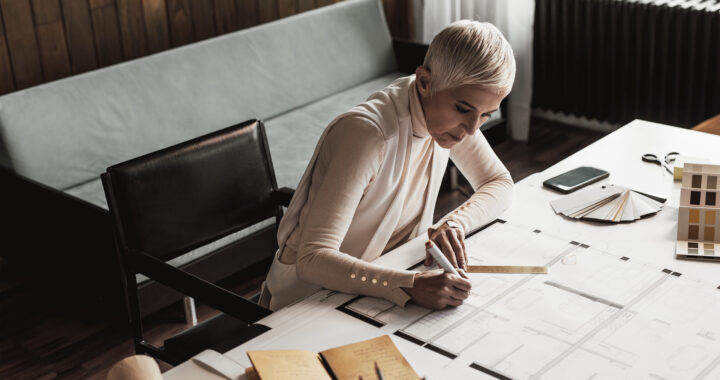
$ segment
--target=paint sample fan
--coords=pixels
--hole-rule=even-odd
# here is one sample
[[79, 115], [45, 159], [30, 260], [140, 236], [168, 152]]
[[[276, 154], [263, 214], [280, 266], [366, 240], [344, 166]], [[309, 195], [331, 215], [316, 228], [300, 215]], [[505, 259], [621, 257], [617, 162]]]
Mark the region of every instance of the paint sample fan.
[[658, 212], [663, 206], [666, 199], [616, 185], [604, 185], [599, 187], [585, 188], [549, 203], [556, 214], [561, 214], [571, 218], [608, 222], [629, 222]]

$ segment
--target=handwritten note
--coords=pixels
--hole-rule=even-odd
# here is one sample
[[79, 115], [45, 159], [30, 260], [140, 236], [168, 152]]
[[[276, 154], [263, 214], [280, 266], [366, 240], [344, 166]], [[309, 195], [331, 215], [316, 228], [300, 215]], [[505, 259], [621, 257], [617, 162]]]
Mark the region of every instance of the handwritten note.
[[325, 369], [316, 353], [308, 351], [298, 350], [264, 350], [259, 351], [248, 351], [248, 355], [260, 379], [265, 380], [284, 379], [309, 380], [324, 379], [331, 380], [330, 376]]
[[381, 370], [384, 380], [419, 380], [420, 378], [397, 348], [389, 336], [385, 335], [380, 337], [323, 351], [321, 353], [338, 379], [350, 379], [357, 380], [361, 375], [364, 380], [377, 379], [375, 368], [375, 362]]

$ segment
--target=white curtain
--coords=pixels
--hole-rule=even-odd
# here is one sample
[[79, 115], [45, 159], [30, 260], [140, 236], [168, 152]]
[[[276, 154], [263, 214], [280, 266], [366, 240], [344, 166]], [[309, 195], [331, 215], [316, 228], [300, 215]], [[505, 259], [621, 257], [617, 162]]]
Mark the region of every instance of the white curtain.
[[527, 140], [530, 126], [530, 105], [532, 93], [532, 43], [535, 0], [419, 0], [422, 11], [415, 15], [421, 20], [416, 20], [422, 36], [422, 42], [429, 43], [435, 34], [452, 22], [461, 19], [470, 19], [486, 22], [491, 22], [501, 30], [512, 46], [516, 59], [517, 69], [515, 81], [512, 91], [508, 98], [507, 116], [509, 133], [514, 140]]

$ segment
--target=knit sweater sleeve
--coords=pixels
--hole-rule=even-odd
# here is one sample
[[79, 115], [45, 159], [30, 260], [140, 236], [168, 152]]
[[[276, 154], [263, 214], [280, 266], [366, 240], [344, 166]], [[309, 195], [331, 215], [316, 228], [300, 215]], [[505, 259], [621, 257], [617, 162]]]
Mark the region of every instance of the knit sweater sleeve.
[[386, 141], [380, 129], [370, 121], [360, 117], [348, 117], [337, 122], [325, 138], [319, 152], [311, 183], [312, 191], [303, 211], [300, 239], [297, 249], [296, 270], [300, 279], [323, 287], [348, 293], [376, 296], [404, 306], [410, 297], [400, 288], [413, 286], [414, 272], [393, 269], [370, 263], [340, 251], [340, 247], [352, 221], [357, 208], [369, 185], [373, 182], [383, 160]]

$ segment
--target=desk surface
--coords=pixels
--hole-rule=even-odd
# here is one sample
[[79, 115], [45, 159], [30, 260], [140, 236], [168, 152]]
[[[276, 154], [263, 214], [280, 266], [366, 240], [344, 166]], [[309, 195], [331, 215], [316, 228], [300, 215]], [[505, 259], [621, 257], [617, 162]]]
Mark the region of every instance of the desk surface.
[[[318, 351], [388, 333], [418, 372], [430, 379], [451, 375], [460, 378], [587, 378], [591, 377], [720, 378], [720, 295], [719, 264], [683, 261], [674, 259], [679, 184], [660, 167], [640, 160], [643, 153], [654, 153], [661, 157], [671, 150], [720, 162], [720, 136], [636, 120], [544, 171], [517, 183], [513, 205], [499, 217], [508, 223], [497, 223], [472, 238], [476, 259], [486, 264], [499, 260], [519, 260], [525, 265], [550, 264], [551, 275], [479, 275], [473, 279], [476, 298], [462, 307], [433, 313], [413, 305], [400, 309], [376, 299], [323, 291], [260, 320], [272, 330], [226, 353], [228, 357], [244, 366], [250, 366], [245, 351], [253, 349], [304, 349]], [[582, 222], [555, 215], [548, 203], [562, 195], [542, 188], [541, 181], [582, 164], [609, 170], [611, 176], [602, 183], [612, 183], [668, 197], [667, 204], [657, 215], [631, 223], [603, 224]], [[422, 260], [424, 235], [379, 258], [377, 263], [405, 269]], [[163, 374], [169, 380], [213, 376], [189, 361]], [[348, 308], [370, 315], [381, 323], [369, 323], [347, 312]]]

